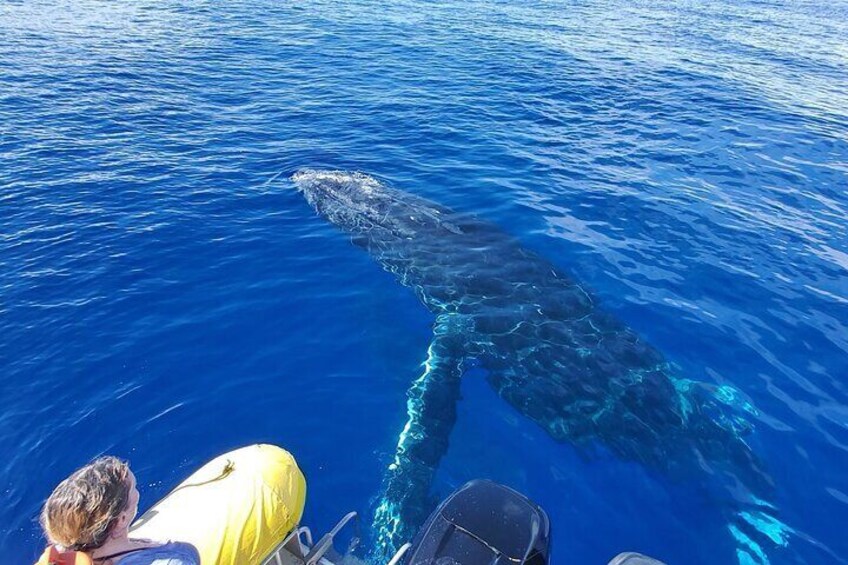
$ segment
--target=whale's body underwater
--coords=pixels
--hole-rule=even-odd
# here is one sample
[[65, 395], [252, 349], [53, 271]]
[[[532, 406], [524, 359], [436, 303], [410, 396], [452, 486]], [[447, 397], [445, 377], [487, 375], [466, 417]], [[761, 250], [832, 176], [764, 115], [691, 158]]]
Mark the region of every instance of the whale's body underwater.
[[[303, 170], [291, 177], [296, 187], [321, 216], [347, 233], [401, 283], [413, 289], [423, 304], [435, 315], [434, 334], [423, 374], [412, 384], [407, 402], [408, 420], [400, 435], [394, 461], [389, 467], [374, 523], [379, 549], [388, 554], [409, 538], [430, 509], [429, 491], [435, 469], [447, 448], [449, 435], [455, 421], [463, 365], [469, 358], [480, 362], [497, 394], [555, 438], [587, 449], [600, 443], [615, 455], [673, 473], [686, 468], [730, 469], [757, 501], [771, 482], [743, 438], [749, 429], [735, 391], [728, 387], [715, 387], [676, 377], [666, 360], [632, 330], [597, 307], [595, 300], [582, 288], [545, 259], [521, 247], [515, 240], [491, 225], [390, 187], [363, 173]], [[748, 535], [767, 519], [757, 509], [732, 533], [754, 543]]]

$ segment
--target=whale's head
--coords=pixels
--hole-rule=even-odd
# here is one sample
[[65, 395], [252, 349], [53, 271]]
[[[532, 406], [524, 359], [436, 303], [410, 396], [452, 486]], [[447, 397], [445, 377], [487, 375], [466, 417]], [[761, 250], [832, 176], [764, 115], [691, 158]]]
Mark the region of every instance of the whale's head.
[[297, 189], [320, 215], [338, 227], [352, 234], [413, 239], [421, 230], [448, 229], [456, 234], [456, 229], [442, 217], [442, 213], [434, 205], [391, 188], [373, 177], [363, 173], [340, 171], [303, 169], [295, 173], [291, 179]]

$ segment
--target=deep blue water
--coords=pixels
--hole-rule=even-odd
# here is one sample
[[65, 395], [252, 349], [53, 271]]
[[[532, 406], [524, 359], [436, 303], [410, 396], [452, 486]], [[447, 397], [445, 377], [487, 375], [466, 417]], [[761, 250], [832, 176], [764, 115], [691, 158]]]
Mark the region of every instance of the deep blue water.
[[[566, 2], [304, 3], [294, 6], [255, 0], [228, 2], [29, 0], [0, 4], [0, 504], [1, 561], [27, 563], [42, 545], [35, 517], [53, 486], [76, 467], [104, 451], [128, 458], [138, 474], [144, 509], [200, 464], [224, 450], [259, 441], [281, 444], [296, 454], [310, 484], [304, 521], [320, 533], [351, 508], [369, 516], [404, 419], [406, 390], [426, 356], [433, 320], [414, 295], [312, 211], [286, 179], [303, 166], [363, 170], [412, 193], [493, 222], [591, 288], [607, 310], [636, 330], [690, 378], [737, 388], [758, 410], [750, 443], [773, 477], [779, 518], [792, 530], [787, 546], [762, 545], [772, 563], [848, 561], [848, 178], [848, 6], [823, 0], [653, 3], [610, 0]], [[546, 508], [554, 525], [554, 563], [602, 563], [621, 550], [642, 550], [673, 563], [731, 563], [738, 549], [719, 510], [728, 495], [701, 477], [673, 478], [611, 456], [584, 457], [568, 444], [558, 444], [495, 395], [479, 374], [465, 378], [458, 422], [435, 485], [442, 495], [473, 477], [489, 477], [519, 489]]]

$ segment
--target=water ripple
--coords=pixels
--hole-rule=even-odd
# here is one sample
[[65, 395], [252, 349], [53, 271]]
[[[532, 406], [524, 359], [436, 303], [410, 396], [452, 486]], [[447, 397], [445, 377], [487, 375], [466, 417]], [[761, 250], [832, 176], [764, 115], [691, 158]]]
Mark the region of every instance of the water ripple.
[[[0, 550], [33, 557], [41, 544], [33, 517], [48, 490], [73, 467], [104, 451], [128, 456], [138, 467], [147, 504], [207, 457], [245, 442], [275, 441], [293, 448], [311, 480], [307, 519], [320, 531], [350, 507], [366, 514], [402, 416], [404, 392], [426, 350], [430, 321], [394, 282], [310, 213], [284, 180], [296, 169], [309, 166], [364, 170], [396, 186], [496, 223], [594, 290], [607, 309], [642, 334], [691, 378], [740, 390], [758, 408], [756, 446], [774, 476], [782, 519], [797, 533], [774, 562], [824, 562], [848, 555], [840, 525], [846, 521], [848, 426], [848, 222], [848, 10], [843, 3], [748, 0], [737, 2], [554, 1], [531, 5], [504, 1], [280, 4], [266, 0], [110, 3], [99, 0], [32, 0], [0, 3], [0, 392], [5, 401], [0, 420], [0, 491], [8, 502], [0, 512]], [[600, 563], [617, 549], [644, 548], [671, 562], [730, 561], [736, 551], [702, 499], [613, 461], [592, 465], [541, 439], [522, 420], [474, 398], [463, 401], [457, 435], [465, 440], [446, 457], [442, 491], [478, 473], [509, 481], [546, 505], [559, 529], [554, 553]], [[500, 439], [488, 457], [472, 444], [484, 433]], [[566, 535], [575, 515], [592, 519], [592, 530]]]

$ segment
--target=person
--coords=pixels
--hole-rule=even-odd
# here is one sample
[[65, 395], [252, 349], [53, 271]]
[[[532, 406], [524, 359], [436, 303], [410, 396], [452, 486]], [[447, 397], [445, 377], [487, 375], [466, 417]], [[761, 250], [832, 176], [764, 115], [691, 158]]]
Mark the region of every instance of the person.
[[39, 563], [57, 562], [55, 555], [73, 554], [88, 559], [75, 561], [69, 558], [68, 563], [92, 562], [96, 565], [200, 565], [199, 553], [192, 544], [172, 541], [162, 542], [130, 538], [129, 529], [136, 516], [140, 497], [135, 478], [127, 463], [115, 457], [107, 456], [97, 459], [77, 470], [57, 486], [45, 503], [41, 515], [41, 523], [46, 536], [53, 546], [46, 550]]

